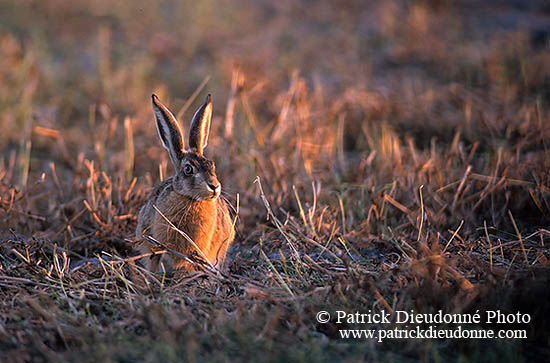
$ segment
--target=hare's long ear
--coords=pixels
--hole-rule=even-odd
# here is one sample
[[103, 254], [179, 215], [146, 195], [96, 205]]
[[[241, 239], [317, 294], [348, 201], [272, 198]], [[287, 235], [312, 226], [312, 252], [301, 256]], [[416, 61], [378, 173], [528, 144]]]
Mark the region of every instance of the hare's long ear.
[[154, 93], [152, 97], [153, 108], [155, 116], [158, 133], [163, 145], [168, 151], [173, 162], [176, 167], [178, 166], [183, 157], [184, 143], [181, 129], [174, 115], [169, 111], [167, 107], [163, 105]]
[[211, 96], [212, 95], [208, 94], [203, 105], [199, 108], [193, 117], [190, 128], [189, 135], [189, 146], [193, 149], [200, 154], [202, 154], [203, 150], [207, 145], [210, 128], [212, 113], [212, 107]]

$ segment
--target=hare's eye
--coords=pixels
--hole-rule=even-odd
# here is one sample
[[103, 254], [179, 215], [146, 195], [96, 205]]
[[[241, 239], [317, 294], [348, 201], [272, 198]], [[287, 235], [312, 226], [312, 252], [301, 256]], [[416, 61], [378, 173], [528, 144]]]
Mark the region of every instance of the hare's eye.
[[187, 175], [191, 175], [193, 173], [193, 169], [191, 165], [190, 164], [186, 164], [184, 167], [184, 173]]

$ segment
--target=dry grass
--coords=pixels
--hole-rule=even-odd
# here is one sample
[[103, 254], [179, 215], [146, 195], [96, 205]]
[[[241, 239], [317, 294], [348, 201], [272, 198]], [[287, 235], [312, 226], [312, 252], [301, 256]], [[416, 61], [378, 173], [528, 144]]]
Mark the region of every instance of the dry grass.
[[[150, 361], [411, 360], [532, 360], [548, 353], [548, 278], [550, 230], [550, 46], [549, 9], [543, 0], [523, 5], [494, 0], [478, 7], [475, 2], [407, 1], [364, 2], [350, 0], [331, 5], [324, 2], [262, 1], [140, 2], [133, 5], [101, 0], [81, 2], [0, 1], [0, 129], [0, 357], [2, 361]], [[238, 210], [237, 234], [228, 271], [220, 276], [207, 272], [177, 278], [169, 275], [148, 276], [132, 243], [137, 215], [153, 184], [174, 171], [156, 136], [149, 98], [155, 92], [186, 121], [206, 90], [214, 96], [213, 131], [206, 154], [214, 159], [227, 197]], [[358, 311], [376, 309], [467, 312], [482, 309], [529, 312], [533, 317], [527, 341], [341, 341], [335, 324], [317, 325], [315, 315], [320, 309]]]

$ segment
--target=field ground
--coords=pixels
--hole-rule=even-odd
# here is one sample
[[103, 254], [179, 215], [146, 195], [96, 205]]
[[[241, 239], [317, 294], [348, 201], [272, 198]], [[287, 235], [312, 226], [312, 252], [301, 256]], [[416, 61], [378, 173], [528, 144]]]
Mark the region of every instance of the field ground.
[[[336, 1], [136, 1], [0, 1], [0, 361], [152, 362], [157, 361], [537, 361], [550, 355], [550, 249], [550, 7], [546, 1]], [[226, 199], [235, 207], [237, 236], [225, 274], [148, 275], [133, 244], [137, 213], [155, 183], [174, 172], [155, 129], [149, 96], [154, 92], [178, 114], [186, 131], [190, 117], [207, 92], [213, 94], [214, 116], [207, 155], [215, 161]], [[335, 324], [336, 311], [381, 311], [472, 313], [492, 310], [529, 313], [530, 324], [477, 324], [469, 327], [485, 329], [526, 329], [528, 339], [388, 339], [380, 343], [370, 339], [340, 339], [339, 329], [389, 329], [393, 324]], [[321, 309], [334, 314], [326, 325], [315, 321]]]

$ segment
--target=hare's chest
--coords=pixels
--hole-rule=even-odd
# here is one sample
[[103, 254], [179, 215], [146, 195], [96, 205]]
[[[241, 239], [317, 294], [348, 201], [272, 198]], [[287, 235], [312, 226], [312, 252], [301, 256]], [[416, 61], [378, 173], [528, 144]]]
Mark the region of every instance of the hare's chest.
[[175, 195], [168, 199], [166, 203], [162, 203], [156, 212], [155, 219], [157, 227], [155, 233], [158, 237], [167, 242], [188, 243], [185, 237], [181, 232], [186, 233], [196, 244], [209, 242], [214, 232], [216, 221], [216, 209], [214, 203], [193, 201], [187, 198], [183, 198], [175, 193]]

